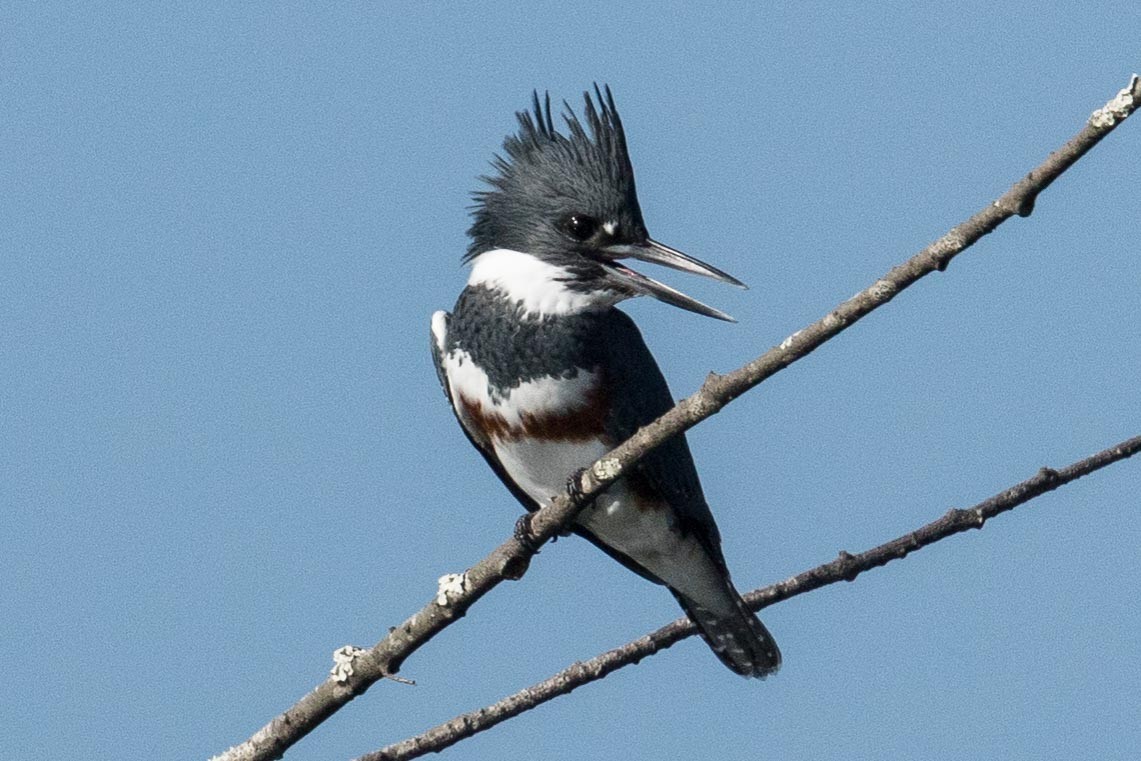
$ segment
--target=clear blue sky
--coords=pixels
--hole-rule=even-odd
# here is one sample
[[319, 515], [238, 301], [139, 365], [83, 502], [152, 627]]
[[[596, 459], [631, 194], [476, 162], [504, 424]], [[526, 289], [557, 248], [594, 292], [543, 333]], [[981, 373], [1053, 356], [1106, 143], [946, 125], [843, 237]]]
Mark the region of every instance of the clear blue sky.
[[[0, 16], [0, 458], [0, 726], [6, 758], [202, 759], [241, 740], [324, 678], [335, 647], [369, 644], [431, 598], [439, 575], [463, 570], [510, 534], [519, 509], [463, 438], [438, 389], [427, 350], [430, 312], [451, 306], [463, 282], [467, 197], [534, 87], [574, 101], [593, 80], [611, 83], [624, 119], [651, 234], [739, 276], [753, 287], [741, 292], [671, 272], [664, 279], [736, 315], [739, 325], [722, 324], [652, 302], [629, 304], [678, 396], [693, 391], [709, 370], [730, 370], [804, 326], [996, 196], [1070, 135], [1140, 67], [1141, 5], [1125, 1], [1040, 10], [1041, 4], [791, 4], [788, 10], [613, 4], [399, 4], [156, 7], [9, 2]], [[783, 603], [763, 614], [786, 655], [783, 672], [763, 684], [734, 677], [694, 640], [448, 751], [447, 758], [662, 759], [1127, 758], [1141, 746], [1140, 463], [1128, 462], [862, 579]], [[1141, 260], [1138, 256], [1140, 123], [1127, 123], [1042, 196], [1032, 219], [1012, 221], [938, 274], [690, 434], [738, 586], [749, 589], [886, 540], [1028, 476], [1141, 432]], [[545, 549], [523, 582], [504, 586], [404, 665], [417, 687], [381, 683], [297, 746], [288, 759], [347, 759], [484, 704], [676, 617], [674, 601], [577, 539]]]

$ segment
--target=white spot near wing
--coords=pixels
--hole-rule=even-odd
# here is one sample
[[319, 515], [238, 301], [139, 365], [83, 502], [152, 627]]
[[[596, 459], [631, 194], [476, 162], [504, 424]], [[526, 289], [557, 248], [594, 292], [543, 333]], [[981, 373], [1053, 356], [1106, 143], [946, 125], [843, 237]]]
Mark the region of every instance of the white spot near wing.
[[468, 286], [482, 285], [499, 291], [512, 301], [520, 303], [527, 314], [535, 316], [564, 315], [612, 306], [624, 298], [622, 294], [610, 290], [584, 291], [568, 288], [566, 282], [573, 277], [567, 270], [544, 261], [528, 253], [505, 249], [496, 249], [480, 254], [474, 259]]
[[431, 330], [437, 349], [442, 355], [445, 351], [447, 330], [447, 313], [442, 310], [434, 312], [431, 319]]

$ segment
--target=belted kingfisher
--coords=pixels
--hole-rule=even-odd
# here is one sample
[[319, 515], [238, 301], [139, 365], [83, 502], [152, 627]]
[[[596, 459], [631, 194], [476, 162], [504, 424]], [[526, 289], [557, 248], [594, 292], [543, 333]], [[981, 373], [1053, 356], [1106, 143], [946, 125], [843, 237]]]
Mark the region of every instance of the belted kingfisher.
[[[596, 87], [586, 94], [582, 121], [565, 105], [566, 135], [555, 130], [549, 94], [542, 103], [536, 91], [531, 112], [518, 112], [519, 131], [504, 140], [505, 155], [494, 158], [495, 176], [481, 178], [490, 188], [476, 193], [469, 247], [464, 259], [473, 269], [451, 315], [438, 310], [431, 320], [432, 348], [439, 379], [465, 434], [516, 498], [532, 512], [564, 489], [569, 479], [674, 405], [666, 382], [634, 322], [614, 305], [625, 299], [644, 294], [702, 315], [732, 321], [731, 317], [624, 266], [619, 260], [633, 258], [743, 286], [741, 282], [720, 270], [649, 238], [640, 209], [625, 134], [609, 88]], [[580, 514], [572, 529], [643, 577], [668, 587], [721, 661], [737, 674], [762, 678], [778, 669], [781, 658], [776, 642], [733, 587], [721, 550], [719, 532], [708, 506], [684, 435], [677, 435], [643, 459]]]

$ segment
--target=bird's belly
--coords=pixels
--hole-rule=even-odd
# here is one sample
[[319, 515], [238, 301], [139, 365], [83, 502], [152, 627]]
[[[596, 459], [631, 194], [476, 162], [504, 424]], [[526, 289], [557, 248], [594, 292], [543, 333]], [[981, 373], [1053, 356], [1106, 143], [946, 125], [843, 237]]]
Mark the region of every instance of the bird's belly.
[[565, 492], [569, 477], [580, 469], [588, 466], [611, 449], [600, 440], [592, 438], [584, 441], [571, 441], [530, 437], [516, 438], [501, 438], [494, 441], [495, 451], [508, 474], [525, 492], [539, 503], [545, 505], [554, 497]]
[[[694, 537], [682, 534], [677, 528], [670, 508], [665, 504], [647, 501], [628, 487], [625, 480], [620, 480], [598, 497], [593, 505], [582, 512], [576, 521], [600, 541], [627, 556], [659, 580], [695, 599], [714, 599], [723, 594], [723, 585], [705, 550]], [[513, 441], [495, 441], [495, 450], [508, 475], [532, 498], [544, 506], [555, 496], [564, 493], [569, 476], [581, 468], [589, 466], [612, 448], [599, 440], [575, 442], [521, 439]]]

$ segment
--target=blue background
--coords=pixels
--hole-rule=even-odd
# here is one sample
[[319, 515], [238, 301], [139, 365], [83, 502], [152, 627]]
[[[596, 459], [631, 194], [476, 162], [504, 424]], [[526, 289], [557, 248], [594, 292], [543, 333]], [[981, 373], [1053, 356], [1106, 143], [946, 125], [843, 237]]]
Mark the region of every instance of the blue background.
[[[451, 305], [462, 284], [468, 197], [535, 87], [572, 100], [595, 79], [613, 86], [627, 129], [650, 233], [750, 282], [747, 292], [669, 272], [663, 278], [737, 316], [730, 326], [647, 301], [629, 304], [678, 396], [776, 344], [993, 199], [1064, 141], [1140, 67], [1137, 3], [1089, 3], [1042, 11], [1039, 4], [793, 4], [788, 10], [658, 4], [417, 4], [199, 5], [179, 10], [137, 5], [5, 4], [0, 32], [0, 657], [4, 758], [204, 758], [242, 740], [325, 677], [335, 647], [371, 644], [433, 596], [438, 575], [463, 570], [509, 535], [519, 509], [463, 438], [438, 389], [428, 354], [428, 316]], [[773, 607], [763, 615], [786, 654], [783, 672], [763, 684], [735, 678], [694, 640], [450, 750], [447, 757], [810, 759], [1132, 757], [1140, 745], [1141, 616], [1138, 612], [1141, 462], [1127, 462], [883, 570]], [[1140, 433], [1139, 124], [1127, 123], [1043, 195], [1031, 220], [1013, 220], [936, 275], [690, 434], [738, 586], [748, 590], [888, 539], [1026, 477]], [[347, 759], [477, 707], [675, 618], [674, 601], [577, 539], [547, 547], [522, 582], [503, 586], [403, 667], [418, 687], [381, 683], [295, 747], [288, 759]]]

